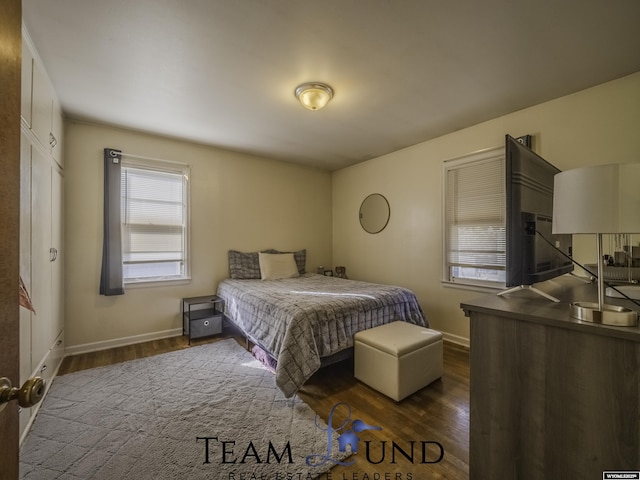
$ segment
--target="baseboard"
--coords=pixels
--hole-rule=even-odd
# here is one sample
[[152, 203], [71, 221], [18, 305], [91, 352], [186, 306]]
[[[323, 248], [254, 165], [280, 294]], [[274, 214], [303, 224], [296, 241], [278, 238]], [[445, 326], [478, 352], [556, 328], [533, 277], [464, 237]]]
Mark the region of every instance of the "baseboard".
[[[121, 338], [66, 347], [64, 356], [74, 355], [88, 353], [150, 341], [182, 335], [183, 333], [181, 328], [180, 328]], [[443, 340], [452, 343], [462, 346], [468, 349], [470, 345], [469, 339], [464, 337], [445, 332], [441, 332], [443, 336]]]
[[443, 340], [452, 343], [459, 345], [466, 348], [468, 350], [470, 346], [470, 342], [468, 338], [463, 337], [445, 332], [441, 332], [443, 336]]
[[93, 352], [150, 341], [182, 335], [183, 333], [181, 328], [162, 331], [115, 339], [72, 346], [65, 347], [65, 356], [75, 355]]

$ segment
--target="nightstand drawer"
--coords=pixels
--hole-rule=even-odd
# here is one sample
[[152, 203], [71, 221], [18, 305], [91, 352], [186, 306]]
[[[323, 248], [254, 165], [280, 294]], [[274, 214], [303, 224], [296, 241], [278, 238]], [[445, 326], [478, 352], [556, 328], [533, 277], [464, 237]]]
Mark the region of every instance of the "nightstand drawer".
[[186, 333], [191, 338], [196, 338], [218, 334], [222, 332], [222, 323], [223, 315], [217, 315], [213, 316], [196, 319], [186, 322], [187, 331]]

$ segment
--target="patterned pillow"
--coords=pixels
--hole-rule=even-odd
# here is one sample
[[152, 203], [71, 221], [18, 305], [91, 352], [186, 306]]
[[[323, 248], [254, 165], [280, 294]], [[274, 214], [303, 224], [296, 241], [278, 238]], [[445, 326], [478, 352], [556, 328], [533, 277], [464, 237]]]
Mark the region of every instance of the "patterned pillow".
[[258, 252], [252, 252], [246, 253], [233, 250], [229, 250], [228, 254], [229, 262], [229, 270], [230, 278], [235, 279], [260, 279], [261, 277]]

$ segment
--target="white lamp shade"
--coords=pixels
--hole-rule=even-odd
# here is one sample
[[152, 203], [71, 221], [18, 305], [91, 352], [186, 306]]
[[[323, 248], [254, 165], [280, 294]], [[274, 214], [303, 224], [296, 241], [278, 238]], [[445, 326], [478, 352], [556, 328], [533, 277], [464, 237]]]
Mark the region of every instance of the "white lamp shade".
[[640, 162], [631, 164], [615, 164], [585, 167], [566, 171], [555, 175], [554, 180], [553, 215], [553, 233], [566, 234], [625, 233], [640, 233]]

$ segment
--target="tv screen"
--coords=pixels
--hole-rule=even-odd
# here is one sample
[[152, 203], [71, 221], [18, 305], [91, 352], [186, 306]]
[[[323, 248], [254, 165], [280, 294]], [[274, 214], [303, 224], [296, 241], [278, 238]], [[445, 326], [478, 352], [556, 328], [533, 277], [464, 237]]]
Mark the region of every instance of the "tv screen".
[[506, 175], [506, 270], [505, 281], [507, 287], [529, 286], [572, 271], [573, 263], [565, 255], [571, 257], [572, 235], [552, 235], [552, 224], [554, 176], [560, 170], [509, 135], [506, 135], [505, 163]]

